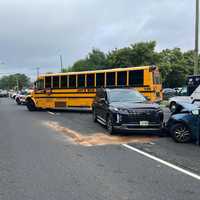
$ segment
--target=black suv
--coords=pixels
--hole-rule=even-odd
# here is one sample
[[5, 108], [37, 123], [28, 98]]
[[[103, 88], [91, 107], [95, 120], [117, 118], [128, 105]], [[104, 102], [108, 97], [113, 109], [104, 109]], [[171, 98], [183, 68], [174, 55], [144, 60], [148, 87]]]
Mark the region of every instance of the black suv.
[[138, 92], [132, 89], [106, 89], [100, 88], [102, 89], [97, 89], [96, 97], [92, 106], [93, 114], [93, 119], [96, 123], [97, 121], [106, 126], [110, 134], [113, 134], [117, 130], [130, 130], [134, 131], [145, 130], [150, 130], [160, 132], [163, 122], [163, 112], [160, 108], [158, 104], [148, 102], [144, 96]]

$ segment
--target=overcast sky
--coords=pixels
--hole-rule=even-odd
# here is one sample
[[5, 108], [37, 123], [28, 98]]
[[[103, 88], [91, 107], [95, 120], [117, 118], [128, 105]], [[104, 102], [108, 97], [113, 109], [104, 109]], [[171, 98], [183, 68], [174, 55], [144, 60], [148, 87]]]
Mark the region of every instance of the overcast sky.
[[63, 54], [63, 61], [65, 66], [71, 65], [75, 60], [85, 57], [90, 50], [94, 47], [98, 48], [106, 52], [115, 48], [125, 47], [132, 43], [143, 41], [157, 40], [157, 50], [168, 48], [179, 47], [185, 50], [192, 49], [194, 45], [194, 29], [195, 7], [195, 0], [0, 0], [0, 60], [6, 64], [0, 64], [0, 73], [5, 73], [24, 72], [33, 78], [36, 73], [34, 68], [40, 67], [40, 72], [59, 71], [59, 54]]

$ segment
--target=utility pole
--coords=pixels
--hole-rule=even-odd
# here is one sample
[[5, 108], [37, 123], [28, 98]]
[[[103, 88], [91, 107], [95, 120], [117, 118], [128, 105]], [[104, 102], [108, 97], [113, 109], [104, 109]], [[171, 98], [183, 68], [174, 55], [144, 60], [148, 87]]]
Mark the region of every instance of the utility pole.
[[17, 91], [19, 91], [19, 81], [17, 77], [16, 81], [17, 85]]
[[61, 73], [63, 69], [63, 66], [62, 55], [59, 55], [60, 61]]
[[194, 59], [194, 75], [197, 75], [199, 72], [198, 66], [198, 62], [199, 58], [198, 60], [199, 43], [199, 0], [196, 0], [196, 15], [195, 30], [195, 44]]
[[36, 69], [37, 77], [39, 77], [39, 72], [40, 68], [38, 66]]

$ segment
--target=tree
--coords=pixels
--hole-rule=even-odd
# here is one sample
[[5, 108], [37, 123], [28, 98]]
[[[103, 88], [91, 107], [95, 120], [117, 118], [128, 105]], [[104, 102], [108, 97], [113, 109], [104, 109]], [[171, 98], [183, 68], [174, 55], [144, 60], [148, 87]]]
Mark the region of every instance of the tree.
[[152, 41], [148, 42], [143, 42], [137, 43], [133, 45], [132, 43], [131, 47], [132, 51], [131, 61], [133, 66], [149, 65], [156, 64], [158, 61], [158, 55], [155, 51], [156, 43], [155, 41]]
[[113, 50], [113, 51], [108, 53], [107, 60], [108, 66], [113, 67], [122, 67], [131, 66], [132, 64], [131, 59], [132, 55], [131, 52], [131, 48], [129, 47], [125, 47], [127, 48], [117, 49]]
[[20, 90], [25, 87], [29, 87], [30, 83], [30, 78], [28, 77], [24, 74], [16, 73], [18, 74], [15, 74], [7, 76], [3, 76], [0, 80], [0, 88], [3, 89], [13, 89], [18, 87], [19, 90], [20, 88]]
[[159, 63], [158, 65], [160, 69], [161, 74], [164, 87], [178, 87], [182, 86], [186, 84], [186, 76], [190, 74], [192, 66], [190, 65], [192, 64], [191, 59], [191, 52], [182, 53], [180, 49], [181, 48], [175, 48], [171, 50], [167, 49], [162, 51], [159, 56]]
[[111, 52], [108, 53], [107, 62], [109, 66], [116, 67], [136, 66], [147, 65], [155, 64], [158, 60], [158, 56], [156, 52], [155, 51], [156, 42], [155, 41], [151, 41], [149, 42], [142, 42], [130, 45], [130, 47], [120, 48], [122, 49], [116, 49]]
[[106, 56], [103, 52], [98, 49], [96, 49], [94, 48], [86, 57], [86, 58], [78, 60], [74, 63], [72, 67], [68, 67], [67, 69], [64, 69], [64, 71], [84, 71], [91, 70], [100, 69], [105, 66], [106, 66]]
[[187, 76], [193, 74], [194, 58], [194, 52], [192, 51], [182, 52], [180, 48], [169, 49], [165, 49], [160, 52], [155, 52], [156, 42], [154, 41], [150, 41], [148, 42], [140, 42], [135, 44], [131, 44], [130, 46], [118, 49], [114, 49], [114, 50], [107, 53], [107, 54], [95, 48], [90, 52], [88, 54], [85, 58], [77, 61], [70, 67], [64, 70], [67, 71], [83, 71], [101, 69], [108, 68], [112, 68], [132, 66], [139, 66], [150, 65], [154, 64], [158, 66], [160, 70], [163, 84], [164, 87], [177, 87], [185, 85]]
[[101, 68], [101, 67], [106, 65], [107, 64], [106, 61], [106, 55], [103, 53], [105, 52], [103, 52], [98, 49], [94, 49], [96, 48], [92, 49], [92, 52], [89, 53], [87, 59], [86, 59], [89, 66], [92, 66], [96, 68], [96, 69]]

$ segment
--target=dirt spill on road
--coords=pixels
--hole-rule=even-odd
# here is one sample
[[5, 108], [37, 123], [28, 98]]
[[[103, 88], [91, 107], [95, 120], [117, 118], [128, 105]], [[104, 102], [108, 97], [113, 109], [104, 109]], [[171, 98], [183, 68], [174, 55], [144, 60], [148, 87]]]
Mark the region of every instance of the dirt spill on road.
[[97, 133], [90, 135], [84, 135], [80, 133], [66, 127], [61, 126], [58, 122], [53, 122], [47, 121], [49, 122], [44, 122], [45, 125], [50, 128], [62, 134], [72, 141], [73, 143], [78, 144], [84, 146], [93, 146], [102, 145], [115, 144], [134, 143], [149, 143], [154, 141], [158, 139], [158, 137], [154, 136], [115, 136], [107, 135], [104, 133]]

